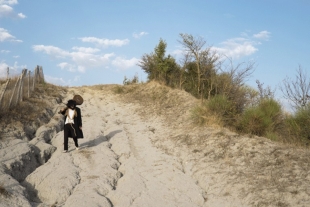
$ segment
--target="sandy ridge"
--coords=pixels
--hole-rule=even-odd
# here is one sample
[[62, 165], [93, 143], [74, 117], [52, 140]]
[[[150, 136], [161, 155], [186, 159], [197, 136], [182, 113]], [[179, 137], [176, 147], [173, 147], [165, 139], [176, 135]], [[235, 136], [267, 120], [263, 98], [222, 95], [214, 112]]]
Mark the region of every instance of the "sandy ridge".
[[[37, 159], [28, 173], [16, 180], [19, 175], [9, 175], [6, 167], [0, 167], [0, 183], [6, 181], [5, 185], [10, 192], [14, 192], [14, 200], [9, 197], [1, 197], [0, 206], [36, 206], [40, 207], [55, 206], [107, 206], [112, 207], [141, 206], [194, 206], [200, 207], [218, 206], [307, 206], [310, 201], [310, 176], [302, 170], [310, 169], [306, 155], [310, 154], [301, 149], [296, 150], [275, 144], [264, 138], [257, 137], [251, 138], [232, 133], [227, 130], [207, 128], [187, 128], [182, 121], [186, 119], [184, 114], [176, 114], [178, 120], [174, 123], [170, 122], [172, 116], [168, 119], [159, 114], [154, 111], [149, 111], [140, 104], [133, 102], [123, 101], [126, 97], [115, 94], [112, 87], [103, 87], [98, 88], [86, 87], [70, 88], [65, 100], [70, 99], [75, 94], [81, 94], [86, 101], [81, 106], [85, 139], [80, 140], [80, 150], [76, 151], [72, 140], [69, 144], [69, 153], [62, 153], [63, 145], [62, 116], [55, 113], [50, 122], [37, 130], [37, 136], [29, 143], [19, 140], [15, 144], [21, 145], [26, 154], [33, 151], [32, 156], [29, 160]], [[2, 144], [1, 153], [5, 154], [9, 149]], [[149, 86], [153, 90], [157, 86], [151, 85], [142, 89], [146, 91]], [[140, 112], [147, 113], [143, 117]]]

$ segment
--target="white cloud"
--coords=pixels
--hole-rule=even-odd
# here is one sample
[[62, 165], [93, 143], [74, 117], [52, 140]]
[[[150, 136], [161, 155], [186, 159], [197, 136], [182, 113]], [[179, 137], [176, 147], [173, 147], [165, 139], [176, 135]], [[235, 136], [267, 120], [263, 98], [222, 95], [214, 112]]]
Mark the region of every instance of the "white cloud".
[[7, 69], [9, 66], [9, 75], [10, 77], [15, 76], [17, 76], [21, 74], [22, 69], [28, 68], [27, 67], [27, 65], [18, 65], [18, 62], [15, 62], [13, 66], [11, 66], [4, 62], [0, 62], [0, 78], [6, 78], [7, 74]]
[[19, 58], [20, 56], [19, 55], [15, 55], [15, 56], [12, 57], [14, 58]]
[[1, 17], [20, 18], [26, 18], [26, 16], [24, 14], [20, 13], [15, 13], [13, 7], [12, 7], [8, 5], [13, 5], [18, 4], [18, 1], [16, 0], [0, 0], [0, 19]]
[[71, 55], [72, 61], [76, 64], [78, 65], [78, 71], [83, 72], [85, 72], [86, 68], [95, 68], [107, 65], [110, 62], [110, 58], [114, 56], [114, 53], [112, 53], [96, 55], [90, 53], [76, 52], [72, 52]]
[[17, 39], [12, 35], [5, 29], [4, 28], [0, 28], [0, 42], [8, 41], [13, 42], [22, 42], [22, 40], [19, 40]]
[[77, 70], [76, 66], [66, 62], [63, 62], [57, 65], [57, 66], [61, 68], [62, 69], [64, 69], [71, 72], [76, 72]]
[[52, 84], [57, 85], [68, 85], [72, 82], [68, 81], [66, 82], [63, 78], [59, 78], [46, 75], [44, 75], [45, 81]]
[[40, 51], [44, 52], [49, 55], [53, 56], [57, 58], [64, 58], [70, 56], [70, 53], [57, 47], [53, 46], [38, 45], [34, 45], [33, 48], [34, 51]]
[[8, 65], [6, 63], [2, 62], [0, 62], [0, 78], [6, 78], [7, 76], [7, 69]]
[[10, 16], [13, 12], [13, 8], [7, 5], [0, 5], [0, 17]]
[[1, 50], [0, 53], [10, 53], [10, 51], [8, 50]]
[[137, 38], [141, 38], [141, 37], [146, 35], [149, 33], [145, 32], [142, 32], [138, 33], [133, 33], [133, 37], [139, 39]]
[[26, 18], [26, 17], [27, 16], [22, 13], [18, 13], [17, 15], [18, 17], [23, 19]]
[[[65, 62], [63, 62], [57, 65], [61, 68], [73, 72], [79, 71], [80, 72], [85, 72], [87, 68], [88, 69], [102, 67], [106, 66], [111, 63], [111, 59], [114, 55], [114, 53], [100, 54], [92, 54], [101, 51], [95, 48], [73, 47], [73, 49], [78, 51], [71, 52], [63, 50], [60, 48], [52, 46], [37, 45], [33, 45], [33, 50], [37, 52], [43, 52], [49, 55], [54, 58], [68, 59], [69, 60]], [[69, 61], [73, 62], [72, 63], [68, 63], [68, 61]]]
[[253, 37], [258, 39], [265, 40], [265, 41], [269, 40], [270, 36], [270, 32], [266, 31], [262, 31], [258, 33], [253, 35]]
[[266, 31], [262, 31], [258, 33], [253, 35], [251, 39], [247, 33], [242, 33], [241, 35], [242, 37], [235, 38], [229, 39], [221, 43], [222, 47], [212, 47], [212, 49], [220, 54], [231, 58], [240, 58], [245, 56], [249, 56], [253, 54], [258, 51], [257, 45], [259, 45], [262, 43], [254, 39], [264, 40], [268, 40], [270, 36], [270, 32]]
[[18, 4], [18, 0], [0, 0], [0, 6], [2, 4], [6, 4], [11, 5]]
[[220, 44], [224, 46], [222, 47], [213, 47], [212, 49], [217, 51], [219, 53], [232, 58], [238, 58], [251, 55], [257, 51], [258, 49], [254, 46], [256, 43], [247, 39], [243, 38], [233, 38], [235, 39], [230, 39], [223, 42]]
[[126, 59], [120, 57], [116, 57], [112, 62], [112, 66], [113, 65], [121, 69], [127, 69], [131, 67], [136, 66], [139, 61], [140, 60], [136, 58]]
[[100, 49], [96, 48], [84, 47], [74, 47], [71, 49], [76, 50], [80, 52], [89, 53], [95, 53], [100, 52]]
[[110, 39], [102, 39], [94, 37], [82, 37], [84, 38], [79, 38], [82, 42], [86, 42], [93, 43], [102, 47], [106, 47], [113, 46], [120, 47], [129, 43], [129, 40], [127, 39], [119, 40], [121, 39], [108, 40]]
[[184, 50], [180, 49], [175, 49], [177, 50], [172, 51], [172, 54], [178, 56], [183, 55], [184, 54]]

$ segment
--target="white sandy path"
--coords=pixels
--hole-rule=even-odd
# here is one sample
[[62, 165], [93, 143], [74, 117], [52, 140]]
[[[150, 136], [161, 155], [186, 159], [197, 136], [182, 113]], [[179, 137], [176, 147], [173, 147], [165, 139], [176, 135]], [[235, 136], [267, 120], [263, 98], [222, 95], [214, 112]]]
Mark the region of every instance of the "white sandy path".
[[57, 147], [57, 150], [46, 164], [38, 168], [26, 178], [26, 183], [33, 188], [33, 192], [37, 192], [39, 200], [34, 206], [70, 206], [112, 206], [119, 207], [134, 206], [139, 207], [152, 206], [157, 207], [166, 206], [173, 207], [204, 206], [205, 202], [203, 192], [191, 177], [185, 174], [183, 168], [178, 159], [166, 154], [152, 145], [151, 139], [154, 134], [153, 126], [160, 123], [154, 122], [150, 123], [144, 122], [135, 112], [135, 106], [116, 102], [112, 94], [108, 94], [104, 90], [100, 92], [87, 89], [82, 93], [78, 87], [68, 97], [72, 97], [73, 94], [80, 94], [84, 97], [85, 101], [81, 107], [83, 120], [83, 129], [85, 138], [79, 140], [82, 149], [75, 151], [73, 141], [70, 142], [69, 153], [60, 153], [63, 149], [63, 131], [59, 132], [52, 140], [52, 144]]

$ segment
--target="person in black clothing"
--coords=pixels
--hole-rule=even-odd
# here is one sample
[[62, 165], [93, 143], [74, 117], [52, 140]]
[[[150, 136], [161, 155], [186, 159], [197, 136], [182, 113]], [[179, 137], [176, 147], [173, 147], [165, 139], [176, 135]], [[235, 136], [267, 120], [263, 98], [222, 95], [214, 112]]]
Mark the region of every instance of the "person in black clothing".
[[64, 153], [68, 152], [68, 138], [71, 137], [73, 138], [76, 148], [76, 150], [79, 150], [78, 140], [79, 138], [83, 138], [82, 124], [81, 111], [76, 105], [76, 101], [70, 99], [66, 105], [67, 107], [61, 110], [60, 109], [60, 113], [64, 115]]

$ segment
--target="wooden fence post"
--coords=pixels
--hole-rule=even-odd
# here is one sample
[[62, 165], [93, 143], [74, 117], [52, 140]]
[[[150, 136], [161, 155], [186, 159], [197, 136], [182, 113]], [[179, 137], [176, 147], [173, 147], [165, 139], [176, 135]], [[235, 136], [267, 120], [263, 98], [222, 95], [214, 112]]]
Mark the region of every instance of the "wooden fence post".
[[35, 86], [36, 76], [36, 68], [34, 68], [33, 81], [33, 86], [32, 90], [34, 90]]
[[40, 82], [43, 83], [45, 82], [44, 77], [43, 71], [43, 67], [41, 66], [39, 66], [40, 78]]
[[7, 81], [9, 78], [9, 67], [7, 67]]
[[10, 99], [10, 101], [8, 106], [10, 109], [12, 102], [15, 92], [17, 85], [19, 82], [20, 77], [19, 77], [16, 82], [14, 88], [12, 95]]
[[28, 74], [28, 99], [30, 96], [30, 72], [31, 72], [29, 69]]
[[1, 105], [4, 94], [6, 90], [8, 83], [9, 85], [10, 79], [8, 79], [5, 86], [4, 85], [3, 91], [0, 98], [0, 107], [1, 109]]
[[23, 69], [22, 71], [20, 84], [19, 86], [18, 97], [16, 105], [21, 101], [23, 101], [23, 94], [24, 96], [23, 92], [24, 86], [23, 88], [24, 84], [24, 78], [27, 72], [27, 69]]
[[[26, 69], [23, 69], [21, 74], [17, 79], [12, 93], [10, 92], [8, 93], [11, 93], [11, 97], [8, 106], [10, 109], [13, 104], [13, 100], [15, 96], [16, 98], [16, 102], [14, 99], [15, 104], [14, 106], [18, 104], [21, 100], [22, 102], [25, 94], [26, 95], [24, 92], [24, 88], [27, 87], [26, 83], [24, 83], [25, 78], [27, 78], [27, 71], [28, 73], [28, 97], [30, 97], [30, 90], [31, 86], [33, 90], [34, 90], [36, 82], [38, 82], [40, 83], [41, 81], [39, 76], [41, 76], [43, 82], [44, 80], [43, 73], [43, 69], [38, 66], [34, 69], [33, 80], [32, 87], [30, 82], [31, 80], [30, 73], [32, 72]], [[7, 75], [8, 81], [7, 80], [5, 87], [1, 89], [3, 90], [2, 93], [0, 88], [0, 92], [1, 94], [0, 99], [0, 107], [1, 109], [1, 104], [4, 96], [7, 91], [7, 87], [9, 83], [11, 80], [9, 77], [8, 79], [9, 73], [8, 71]], [[9, 68], [7, 68], [8, 70], [9, 71]]]

